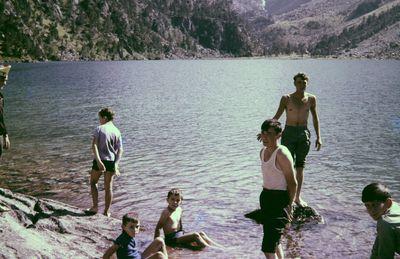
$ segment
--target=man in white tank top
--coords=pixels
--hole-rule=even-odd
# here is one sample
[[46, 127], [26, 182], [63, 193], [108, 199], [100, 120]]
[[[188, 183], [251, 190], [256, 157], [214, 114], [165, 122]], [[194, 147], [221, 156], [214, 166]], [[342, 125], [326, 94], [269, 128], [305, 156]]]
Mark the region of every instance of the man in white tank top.
[[284, 146], [278, 144], [278, 141], [281, 136], [282, 132], [281, 124], [276, 120], [265, 120], [261, 127], [261, 139], [264, 146], [260, 152], [261, 168], [263, 179], [263, 190], [260, 196], [260, 204], [262, 216], [263, 229], [264, 235], [262, 245], [262, 250], [267, 258], [284, 258], [282, 246], [280, 244], [280, 239], [287, 224], [292, 219], [292, 205], [295, 199], [297, 188], [297, 183], [293, 164], [293, 160], [290, 151]]

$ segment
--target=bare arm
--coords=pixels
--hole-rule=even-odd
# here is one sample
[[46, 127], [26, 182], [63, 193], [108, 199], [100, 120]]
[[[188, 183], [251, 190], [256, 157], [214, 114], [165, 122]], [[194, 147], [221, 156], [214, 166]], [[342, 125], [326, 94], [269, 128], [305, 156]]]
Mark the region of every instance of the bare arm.
[[158, 237], [160, 237], [161, 233], [160, 235], [160, 229], [163, 228], [163, 227], [165, 223], [167, 218], [167, 214], [165, 210], [161, 213], [161, 214], [158, 222], [156, 226], [154, 235], [154, 239]]
[[119, 176], [120, 173], [119, 168], [119, 162], [122, 156], [123, 152], [123, 148], [122, 147], [120, 148], [119, 149], [116, 156], [115, 165], [115, 171], [117, 176]]
[[94, 155], [98, 166], [101, 172], [105, 171], [105, 167], [101, 160], [98, 149], [98, 144], [97, 144], [98, 142], [96, 138], [94, 137], [93, 136], [92, 145], [92, 151]]
[[284, 95], [281, 99], [280, 102], [278, 109], [276, 113], [273, 118], [273, 119], [278, 120], [279, 120], [279, 119], [283, 113], [285, 111], [288, 100], [288, 96]]
[[123, 152], [123, 148], [121, 147], [118, 151], [116, 157], [115, 164], [118, 164], [122, 156]]
[[311, 108], [310, 108], [313, 119], [313, 123], [316, 135], [317, 136], [316, 145], [317, 150], [321, 150], [320, 149], [322, 145], [322, 141], [320, 136], [320, 132], [319, 121], [317, 110], [317, 101], [315, 95], [312, 99], [312, 101]]
[[289, 193], [290, 205], [294, 202], [296, 194], [297, 188], [297, 182], [293, 165], [293, 161], [290, 156], [292, 155], [288, 152], [284, 152], [286, 151], [279, 150], [277, 154], [277, 162], [279, 167], [282, 171], [286, 180], [287, 184], [287, 188]]
[[115, 244], [114, 245], [108, 248], [103, 256], [103, 259], [107, 259], [111, 258], [112, 255], [118, 250], [119, 246], [120, 245]]

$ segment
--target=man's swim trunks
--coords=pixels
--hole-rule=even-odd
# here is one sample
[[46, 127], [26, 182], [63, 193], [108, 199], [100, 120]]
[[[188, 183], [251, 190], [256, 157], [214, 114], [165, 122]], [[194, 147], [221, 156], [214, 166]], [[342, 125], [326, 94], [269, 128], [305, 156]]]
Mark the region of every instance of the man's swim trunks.
[[180, 231], [173, 232], [165, 235], [165, 244], [169, 246], [174, 247], [178, 245], [177, 240], [177, 238], [182, 237], [184, 233], [183, 230], [178, 230]]
[[[114, 174], [115, 170], [115, 162], [113, 161], [102, 160], [103, 163], [105, 167], [107, 172], [113, 172]], [[92, 169], [98, 171], [100, 170], [97, 164], [97, 162], [94, 158], [93, 162]]]
[[262, 244], [262, 251], [265, 253], [275, 253], [276, 246], [280, 244], [280, 239], [286, 226], [289, 221], [287, 211], [286, 213], [286, 208], [289, 204], [289, 195], [287, 191], [279, 190], [270, 190], [264, 189], [260, 195], [261, 219], [263, 226], [263, 232], [264, 234]]
[[307, 155], [309, 151], [311, 142], [310, 141], [310, 136], [311, 136], [310, 132], [306, 126], [285, 126], [285, 128], [282, 135], [281, 144], [287, 147], [291, 153], [295, 163], [295, 168], [301, 167], [304, 168]]

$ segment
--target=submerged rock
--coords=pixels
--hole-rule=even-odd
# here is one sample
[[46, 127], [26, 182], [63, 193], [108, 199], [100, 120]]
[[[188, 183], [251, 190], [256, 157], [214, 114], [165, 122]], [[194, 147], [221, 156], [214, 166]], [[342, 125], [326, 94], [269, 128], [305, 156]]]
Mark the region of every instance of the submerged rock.
[[111, 244], [111, 238], [115, 238], [120, 232], [121, 221], [119, 219], [109, 218], [99, 214], [88, 216], [81, 209], [59, 202], [47, 199], [39, 199], [31, 196], [14, 193], [9, 190], [0, 188], [0, 258], [94, 258], [98, 258], [102, 256], [104, 252]]

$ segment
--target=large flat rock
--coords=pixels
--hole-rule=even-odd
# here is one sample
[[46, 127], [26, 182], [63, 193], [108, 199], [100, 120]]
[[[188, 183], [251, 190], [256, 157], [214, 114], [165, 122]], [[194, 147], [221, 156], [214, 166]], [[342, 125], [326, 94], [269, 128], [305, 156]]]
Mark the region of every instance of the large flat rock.
[[121, 230], [121, 220], [112, 218], [108, 218], [102, 215], [98, 214], [91, 216], [87, 216], [82, 209], [48, 199], [38, 199], [34, 197], [11, 192], [10, 190], [0, 188], [0, 258], [97, 258], [101, 257], [106, 249], [110, 246], [112, 238], [116, 238]]

